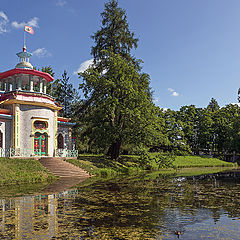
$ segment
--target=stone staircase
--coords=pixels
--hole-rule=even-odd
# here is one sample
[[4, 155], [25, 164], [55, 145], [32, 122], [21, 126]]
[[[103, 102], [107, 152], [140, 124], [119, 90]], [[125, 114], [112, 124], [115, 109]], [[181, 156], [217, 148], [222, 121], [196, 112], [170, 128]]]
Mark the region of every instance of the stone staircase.
[[61, 158], [55, 157], [44, 157], [46, 158], [42, 158], [39, 160], [41, 164], [45, 167], [56, 176], [62, 177], [75, 178], [79, 178], [84, 179], [82, 178], [88, 179], [86, 178], [90, 177], [89, 173], [88, 173], [82, 169], [74, 165], [62, 160]]

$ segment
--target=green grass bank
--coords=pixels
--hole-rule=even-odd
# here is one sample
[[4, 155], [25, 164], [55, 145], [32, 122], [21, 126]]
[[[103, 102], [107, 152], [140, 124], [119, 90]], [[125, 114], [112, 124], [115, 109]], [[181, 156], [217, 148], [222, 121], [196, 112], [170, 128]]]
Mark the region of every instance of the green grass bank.
[[237, 164], [223, 161], [216, 158], [205, 157], [197, 156], [177, 156], [175, 161], [173, 163], [174, 166], [178, 168], [182, 168], [199, 167], [237, 167]]
[[[121, 156], [118, 162], [110, 160], [102, 155], [91, 155], [81, 154], [77, 160], [66, 160], [69, 162], [85, 170], [94, 175], [101, 176], [108, 176], [114, 174], [122, 174], [126, 173], [129, 174], [139, 172], [145, 170], [158, 171], [160, 170], [166, 173], [169, 172], [176, 172], [177, 169], [190, 168], [215, 168], [215, 170], [218, 168], [227, 168], [225, 167], [234, 168], [238, 167], [236, 163], [231, 163], [220, 160], [216, 158], [211, 158], [196, 156], [177, 156], [173, 164], [173, 168], [167, 169], [161, 169], [157, 163], [153, 161], [148, 164], [146, 168], [142, 167], [139, 162], [139, 157], [133, 155]], [[198, 170], [199, 173], [203, 170]], [[187, 171], [193, 171], [192, 169]]]
[[0, 185], [9, 184], [35, 183], [45, 182], [50, 181], [52, 181], [56, 179], [56, 177], [43, 167], [39, 161], [31, 159], [16, 159], [4, 158], [0, 158]]
[[[39, 161], [31, 159], [18, 159], [0, 158], [0, 186], [13, 184], [34, 183], [39, 183], [50, 182], [56, 179], [56, 177], [40, 164]], [[94, 175], [101, 176], [110, 176], [116, 174], [135, 174], [142, 171], [147, 169], [145, 167], [140, 165], [138, 156], [121, 156], [118, 162], [110, 160], [102, 155], [80, 155], [78, 160], [66, 160], [69, 162], [82, 168], [90, 173]], [[198, 172], [202, 172], [202, 169], [197, 170], [197, 168], [208, 168], [212, 167], [216, 169], [223, 167], [229, 167], [233, 168], [238, 166], [236, 164], [225, 162], [215, 158], [211, 158], [192, 156], [178, 156], [173, 163], [174, 168], [168, 169], [160, 169], [157, 163], [153, 161], [153, 162], [148, 163], [148, 167], [147, 170], [158, 171], [165, 173], [170, 173], [178, 171], [181, 169], [185, 169], [194, 168]], [[189, 169], [191, 170], [187, 170], [190, 175], [193, 170]]]

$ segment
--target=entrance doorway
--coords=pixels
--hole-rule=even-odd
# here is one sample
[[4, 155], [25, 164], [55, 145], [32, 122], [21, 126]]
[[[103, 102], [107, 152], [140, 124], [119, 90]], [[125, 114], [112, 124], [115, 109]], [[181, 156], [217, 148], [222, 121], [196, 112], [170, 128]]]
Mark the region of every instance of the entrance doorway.
[[41, 156], [46, 156], [47, 154], [47, 135], [48, 134], [44, 133], [43, 134], [38, 132], [36, 134], [35, 132], [34, 141], [34, 154]]

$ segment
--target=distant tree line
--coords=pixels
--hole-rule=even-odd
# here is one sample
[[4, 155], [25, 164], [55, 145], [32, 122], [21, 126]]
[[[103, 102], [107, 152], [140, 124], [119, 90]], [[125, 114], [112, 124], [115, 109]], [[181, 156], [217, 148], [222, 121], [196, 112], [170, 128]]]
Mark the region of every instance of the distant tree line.
[[155, 149], [166, 148], [190, 152], [196, 154], [203, 152], [208, 154], [210, 153], [218, 155], [232, 154], [233, 152], [240, 153], [240, 109], [238, 105], [230, 104], [224, 107], [220, 108], [216, 100], [213, 97], [209, 104], [206, 108], [197, 108], [193, 105], [181, 107], [179, 111], [167, 110], [165, 111], [159, 108], [159, 116], [163, 124], [163, 129], [167, 137], [166, 144], [160, 144], [153, 147]]

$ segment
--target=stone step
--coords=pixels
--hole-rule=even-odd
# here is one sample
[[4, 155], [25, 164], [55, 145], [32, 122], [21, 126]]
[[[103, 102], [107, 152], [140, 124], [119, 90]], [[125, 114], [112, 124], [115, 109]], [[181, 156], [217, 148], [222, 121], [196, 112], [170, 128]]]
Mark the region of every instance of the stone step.
[[45, 167], [56, 176], [63, 177], [79, 177], [83, 178], [83, 177], [87, 178], [90, 177], [89, 173], [88, 173], [82, 169], [77, 167], [78, 166], [73, 165], [70, 163], [64, 161], [60, 158], [42, 158], [38, 161]]

